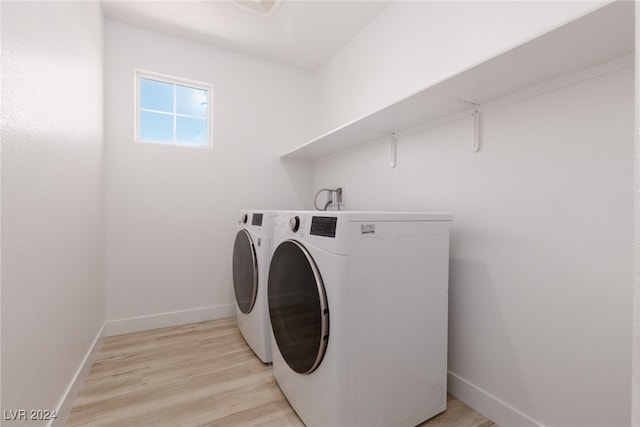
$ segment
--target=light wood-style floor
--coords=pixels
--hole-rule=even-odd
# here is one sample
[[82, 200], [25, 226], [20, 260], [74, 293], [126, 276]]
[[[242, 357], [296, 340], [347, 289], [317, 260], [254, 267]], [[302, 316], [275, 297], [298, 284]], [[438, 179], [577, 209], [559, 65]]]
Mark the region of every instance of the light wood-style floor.
[[[270, 365], [265, 365], [255, 356], [238, 331], [235, 317], [223, 319], [116, 336], [106, 338], [89, 373], [83, 388], [77, 398], [65, 426], [166, 426], [170, 427], [257, 426], [272, 426], [277, 427], [304, 426], [290, 406], [274, 380]], [[422, 424], [421, 427], [438, 426], [463, 427], [497, 427], [494, 423], [450, 395], [447, 411]]]

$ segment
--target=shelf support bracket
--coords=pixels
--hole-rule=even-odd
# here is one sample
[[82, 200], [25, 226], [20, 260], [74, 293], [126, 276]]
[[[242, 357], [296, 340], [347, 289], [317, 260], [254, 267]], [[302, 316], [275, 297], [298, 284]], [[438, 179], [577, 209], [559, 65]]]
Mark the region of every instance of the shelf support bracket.
[[395, 132], [392, 132], [390, 141], [391, 151], [390, 168], [395, 168], [397, 164], [397, 141]]
[[474, 128], [473, 133], [473, 139], [472, 152], [478, 152], [480, 147], [479, 144], [479, 109], [478, 111], [479, 105], [477, 104], [473, 104], [473, 124]]
[[478, 152], [480, 148], [480, 137], [479, 126], [480, 128], [479, 119], [479, 110], [480, 104], [476, 103], [457, 98], [449, 98], [461, 102], [468, 106], [472, 110], [473, 124], [473, 133], [472, 152]]

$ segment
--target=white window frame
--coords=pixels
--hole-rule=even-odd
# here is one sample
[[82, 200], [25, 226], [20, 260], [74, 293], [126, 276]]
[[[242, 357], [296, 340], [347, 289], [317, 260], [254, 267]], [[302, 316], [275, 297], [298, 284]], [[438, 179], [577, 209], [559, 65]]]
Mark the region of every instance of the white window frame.
[[[212, 107], [212, 92], [213, 88], [210, 83], [144, 70], [136, 69], [134, 75], [134, 108], [134, 141], [142, 143], [165, 145], [176, 147], [184, 147], [202, 149], [212, 149], [212, 124], [213, 120]], [[174, 120], [174, 142], [163, 142], [146, 140], [140, 139], [140, 98], [140, 87], [139, 83], [141, 78], [155, 80], [174, 85], [174, 110], [173, 114]], [[175, 104], [176, 100], [175, 93], [175, 85], [205, 90], [207, 91], [207, 113], [206, 117], [207, 123], [207, 128], [206, 145], [186, 144], [179, 144], [175, 142], [176, 120], [176, 116], [189, 117], [191, 116], [179, 115], [176, 113]]]

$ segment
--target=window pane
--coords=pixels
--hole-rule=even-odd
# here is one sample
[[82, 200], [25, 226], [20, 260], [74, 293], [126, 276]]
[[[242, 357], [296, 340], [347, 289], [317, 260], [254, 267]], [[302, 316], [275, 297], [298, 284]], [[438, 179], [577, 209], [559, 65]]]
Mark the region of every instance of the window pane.
[[179, 114], [201, 117], [205, 118], [207, 114], [207, 90], [200, 89], [177, 85], [176, 86], [176, 113]]
[[139, 138], [144, 141], [149, 141], [171, 143], [173, 142], [173, 116], [165, 114], [142, 111], [140, 113], [140, 121]]
[[184, 144], [206, 146], [207, 144], [207, 123], [206, 119], [202, 119], [183, 117], [178, 116], [176, 119], [176, 144]]
[[173, 111], [173, 84], [153, 80], [142, 78], [140, 78], [140, 107], [143, 109], [147, 109], [172, 113]]

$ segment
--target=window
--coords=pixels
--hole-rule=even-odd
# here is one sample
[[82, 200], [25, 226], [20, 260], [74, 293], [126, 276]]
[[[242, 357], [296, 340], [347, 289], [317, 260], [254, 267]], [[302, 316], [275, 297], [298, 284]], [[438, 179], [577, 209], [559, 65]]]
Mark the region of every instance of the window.
[[212, 88], [209, 84], [148, 72], [136, 71], [136, 141], [206, 148], [210, 147], [211, 131], [210, 109]]

